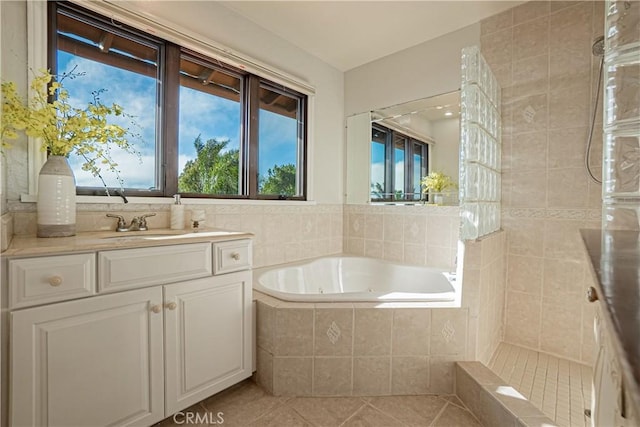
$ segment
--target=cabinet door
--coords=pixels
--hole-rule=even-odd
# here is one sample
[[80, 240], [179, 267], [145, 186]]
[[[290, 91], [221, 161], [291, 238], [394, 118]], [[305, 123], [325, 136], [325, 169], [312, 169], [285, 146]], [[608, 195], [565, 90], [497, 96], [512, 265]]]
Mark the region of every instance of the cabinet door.
[[11, 313], [11, 424], [18, 426], [77, 426], [148, 425], [164, 419], [162, 289], [150, 288], [18, 311]]
[[240, 381], [251, 376], [251, 325], [252, 321], [251, 300], [251, 273], [246, 271], [207, 278], [179, 284], [165, 286], [165, 364], [166, 368], [165, 377], [166, 417]]

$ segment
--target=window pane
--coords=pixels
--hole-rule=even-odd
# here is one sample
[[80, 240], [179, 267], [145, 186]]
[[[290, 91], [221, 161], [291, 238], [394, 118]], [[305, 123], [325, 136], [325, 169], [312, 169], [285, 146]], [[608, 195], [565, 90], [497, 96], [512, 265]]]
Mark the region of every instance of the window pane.
[[[130, 130], [141, 137], [130, 141], [142, 156], [142, 163], [132, 154], [117, 150], [110, 153], [116, 163], [125, 188], [151, 190], [158, 189], [157, 160], [157, 132], [158, 66], [159, 46], [140, 38], [109, 30], [99, 24], [92, 24], [68, 15], [66, 11], [59, 11], [57, 17], [57, 75], [73, 72], [78, 76], [74, 78], [66, 78], [63, 82], [69, 93], [71, 106], [83, 108], [93, 100], [93, 92], [100, 91], [99, 98], [104, 105], [119, 104], [130, 117], [115, 117], [110, 121]], [[79, 187], [103, 187], [102, 181], [81, 168], [84, 158], [71, 154], [69, 160]], [[102, 176], [109, 187], [121, 187], [115, 175], [103, 169]], [[131, 126], [132, 119], [136, 126]]]
[[291, 96], [273, 88], [261, 86], [259, 92], [258, 174], [258, 193], [265, 195], [298, 196], [302, 195], [301, 181], [302, 167], [302, 140], [303, 142], [301, 101], [300, 97]]
[[240, 146], [242, 115], [240, 102], [242, 98], [242, 80], [237, 76], [191, 58], [181, 57], [179, 120], [179, 145], [178, 188], [180, 193], [214, 194], [221, 195], [237, 195], [242, 193], [240, 162]]
[[406, 137], [394, 135], [394, 197], [397, 199], [403, 199], [405, 195], [405, 145]]
[[413, 167], [413, 186], [412, 184], [414, 194], [413, 195], [413, 199], [419, 200], [421, 197], [421, 186], [420, 182], [422, 177], [422, 171], [424, 163], [424, 160], [422, 156], [422, 146], [419, 144], [414, 144]]
[[371, 199], [381, 199], [386, 197], [385, 193], [386, 191], [386, 157], [386, 146], [387, 132], [374, 127], [372, 130], [371, 153]]

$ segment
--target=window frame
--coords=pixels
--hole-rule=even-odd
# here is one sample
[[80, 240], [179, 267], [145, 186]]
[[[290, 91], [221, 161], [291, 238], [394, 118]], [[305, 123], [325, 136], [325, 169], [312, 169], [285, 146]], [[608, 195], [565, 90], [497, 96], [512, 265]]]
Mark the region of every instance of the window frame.
[[[149, 190], [124, 188], [127, 196], [152, 197], [170, 197], [174, 194], [180, 194], [186, 198], [216, 199], [265, 200], [283, 200], [308, 201], [309, 191], [308, 175], [310, 167], [307, 154], [311, 144], [308, 123], [308, 113], [313, 93], [301, 92], [282, 84], [225, 63], [214, 57], [204, 54], [120, 22], [116, 23], [100, 13], [69, 2], [52, 1], [48, 3], [46, 10], [47, 33], [47, 62], [54, 75], [56, 71], [57, 42], [57, 15], [59, 7], [76, 17], [101, 26], [112, 31], [147, 40], [160, 45], [158, 64], [158, 98], [160, 105], [156, 124], [157, 128], [156, 147], [156, 179], [159, 189]], [[216, 194], [178, 193], [178, 179], [180, 60], [183, 55], [195, 60], [209, 64], [227, 72], [242, 76], [244, 91], [241, 101], [240, 149], [240, 167], [239, 194]], [[258, 114], [259, 106], [258, 91], [261, 84], [299, 99], [298, 124], [297, 183], [300, 194], [295, 196], [267, 195], [258, 193]], [[77, 195], [105, 196], [105, 189], [101, 187], [77, 187]]]
[[[394, 202], [398, 201], [405, 202], [418, 201], [422, 200], [422, 192], [418, 198], [415, 198], [413, 183], [414, 167], [413, 159], [416, 152], [423, 158], [421, 176], [427, 176], [429, 169], [429, 159], [430, 143], [416, 138], [378, 123], [372, 123], [371, 127], [371, 131], [380, 131], [386, 133], [385, 142], [385, 157], [384, 161], [385, 169], [385, 185], [384, 192], [386, 196], [381, 198], [374, 198], [370, 190], [370, 196], [371, 202]], [[404, 138], [404, 170], [403, 197], [398, 199], [395, 195], [395, 138]]]

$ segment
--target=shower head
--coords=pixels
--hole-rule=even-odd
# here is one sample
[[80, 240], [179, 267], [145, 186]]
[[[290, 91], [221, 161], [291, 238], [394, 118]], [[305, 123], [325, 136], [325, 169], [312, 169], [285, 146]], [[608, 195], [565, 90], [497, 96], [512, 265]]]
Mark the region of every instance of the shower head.
[[592, 52], [594, 56], [603, 56], [604, 54], [604, 36], [600, 36], [595, 39], [593, 44], [592, 47]]

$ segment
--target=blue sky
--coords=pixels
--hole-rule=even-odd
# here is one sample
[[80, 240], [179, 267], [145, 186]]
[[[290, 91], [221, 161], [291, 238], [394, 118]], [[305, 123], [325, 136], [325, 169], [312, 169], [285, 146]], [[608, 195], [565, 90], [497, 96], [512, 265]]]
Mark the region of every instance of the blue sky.
[[[120, 175], [125, 181], [125, 187], [146, 189], [155, 187], [154, 176], [156, 157], [156, 79], [58, 51], [58, 74], [69, 72], [75, 67], [75, 72], [86, 74], [80, 77], [65, 80], [64, 85], [69, 92], [71, 104], [80, 107], [92, 100], [91, 91], [106, 89], [100, 98], [106, 104], [116, 103], [122, 106], [127, 114], [133, 116], [138, 128], [133, 130], [141, 135], [141, 141], [135, 141], [135, 148], [141, 153], [142, 163], [133, 155], [122, 152], [113, 152], [112, 156], [119, 165]], [[183, 87], [180, 94], [179, 163], [180, 172], [188, 160], [196, 157], [193, 142], [199, 134], [204, 141], [213, 138], [230, 140], [228, 149], [238, 148], [240, 135], [240, 108], [237, 102]], [[297, 121], [262, 109], [259, 116], [260, 126], [259, 138], [260, 142], [259, 165], [260, 175], [277, 164], [296, 163], [297, 131]], [[77, 185], [102, 187], [102, 183], [88, 172], [81, 170], [82, 159], [70, 157], [70, 162], [75, 174]], [[106, 172], [102, 176], [110, 187], [120, 187], [114, 175]], [[114, 119], [116, 123], [128, 128], [130, 120]]]

